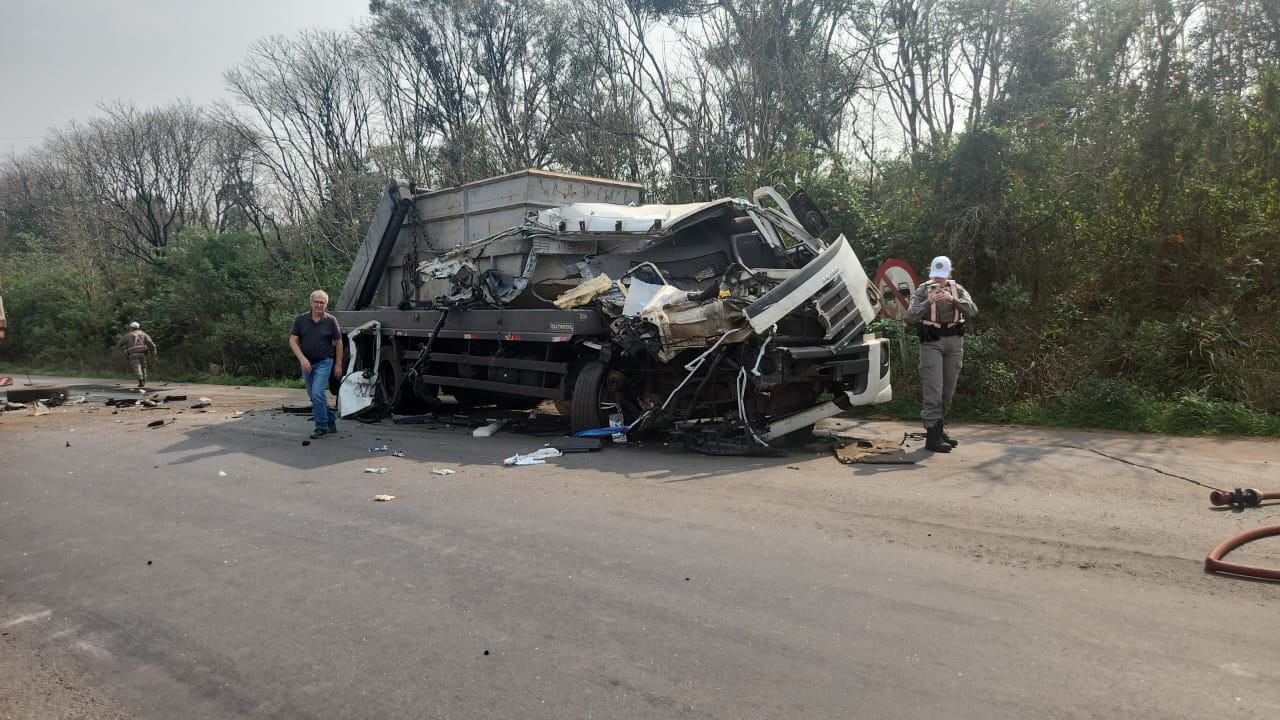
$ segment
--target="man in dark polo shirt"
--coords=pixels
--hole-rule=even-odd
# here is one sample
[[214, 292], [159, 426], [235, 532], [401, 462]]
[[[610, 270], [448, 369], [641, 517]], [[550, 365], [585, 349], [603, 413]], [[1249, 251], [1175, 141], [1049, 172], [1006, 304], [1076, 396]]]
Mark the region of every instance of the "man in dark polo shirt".
[[289, 345], [300, 364], [302, 373], [312, 405], [315, 428], [311, 438], [315, 439], [336, 432], [336, 418], [330, 411], [326, 394], [331, 374], [335, 371], [341, 376], [343, 364], [343, 346], [341, 330], [335, 317], [326, 312], [329, 297], [324, 291], [316, 290], [310, 295], [310, 311], [295, 318], [290, 332]]

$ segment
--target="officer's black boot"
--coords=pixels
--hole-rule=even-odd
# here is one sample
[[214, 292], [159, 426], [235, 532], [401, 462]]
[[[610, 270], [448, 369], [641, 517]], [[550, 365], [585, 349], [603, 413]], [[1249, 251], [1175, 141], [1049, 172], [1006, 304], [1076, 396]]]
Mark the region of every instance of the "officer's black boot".
[[954, 448], [958, 446], [958, 441], [951, 437], [945, 430], [945, 424], [941, 419], [938, 423], [940, 438], [941, 436], [942, 441]]
[[926, 449], [932, 452], [939, 453], [948, 453], [952, 450], [952, 446], [946, 443], [942, 438], [942, 427], [940, 421], [926, 428]]

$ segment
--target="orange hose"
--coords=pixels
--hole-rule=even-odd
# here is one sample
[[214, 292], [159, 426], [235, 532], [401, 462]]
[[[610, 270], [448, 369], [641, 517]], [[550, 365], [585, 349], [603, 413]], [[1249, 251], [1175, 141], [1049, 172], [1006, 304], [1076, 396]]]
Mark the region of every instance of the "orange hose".
[[1280, 580], [1280, 569], [1262, 568], [1225, 562], [1221, 558], [1232, 550], [1246, 543], [1262, 538], [1280, 535], [1280, 525], [1258, 528], [1240, 533], [1221, 542], [1209, 553], [1205, 560], [1205, 571], [1210, 572], [1217, 572], [1262, 579]]
[[[1214, 572], [1227, 573], [1240, 576], [1280, 581], [1280, 570], [1223, 562], [1222, 557], [1232, 550], [1254, 540], [1280, 535], [1280, 525], [1258, 528], [1240, 533], [1223, 541], [1211, 550], [1205, 560], [1205, 572]], [[1265, 500], [1280, 499], [1280, 492], [1271, 492], [1263, 493], [1253, 489], [1238, 488], [1233, 492], [1216, 490], [1210, 494], [1210, 501], [1214, 506], [1232, 505], [1242, 510], [1246, 507], [1255, 507]]]

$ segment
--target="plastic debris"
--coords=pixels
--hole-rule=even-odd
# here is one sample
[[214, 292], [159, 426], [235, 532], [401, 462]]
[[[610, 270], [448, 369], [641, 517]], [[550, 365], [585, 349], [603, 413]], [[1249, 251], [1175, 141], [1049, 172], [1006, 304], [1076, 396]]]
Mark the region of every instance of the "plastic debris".
[[554, 448], [548, 447], [523, 455], [518, 453], [503, 460], [504, 466], [517, 466], [539, 464], [543, 464], [547, 458], [558, 457], [562, 455], [561, 451]]
[[365, 473], [376, 474], [385, 474], [389, 469], [385, 467], [367, 467], [363, 469]]
[[446, 475], [456, 474], [455, 470], [447, 468], [433, 468], [432, 473], [443, 476]]
[[617, 435], [622, 434], [625, 438], [625, 433], [630, 430], [630, 426], [615, 426], [587, 429], [574, 433], [575, 437], [591, 438], [602, 437], [608, 437], [612, 438]]
[[396, 496], [387, 494], [378, 494], [373, 497], [373, 500], [383, 502], [387, 501], [394, 500]]
[[32, 411], [32, 416], [38, 416], [47, 414], [51, 411], [42, 400], [38, 400], [33, 404]]
[[473, 437], [481, 438], [482, 437], [490, 437], [498, 432], [506, 423], [506, 420], [491, 420], [488, 424], [473, 430]]
[[405, 457], [405, 453], [406, 452], [397, 450], [398, 451], [392, 451], [391, 455], [395, 457]]
[[382, 444], [384, 445], [377, 446], [369, 449], [369, 452], [384, 452], [389, 449], [387, 444]]
[[224, 477], [228, 475], [227, 474], [224, 470], [219, 470], [218, 474], [220, 477]]
[[203, 397], [198, 397], [198, 401], [201, 402], [211, 403], [212, 401], [210, 398], [201, 396]]

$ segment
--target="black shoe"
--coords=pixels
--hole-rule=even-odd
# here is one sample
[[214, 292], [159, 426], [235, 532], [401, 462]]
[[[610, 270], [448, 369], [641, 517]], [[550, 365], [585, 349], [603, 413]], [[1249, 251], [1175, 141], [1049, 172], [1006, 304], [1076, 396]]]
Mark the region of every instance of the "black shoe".
[[925, 446], [927, 450], [937, 453], [948, 453], [952, 451], [952, 446], [948, 444], [942, 439], [941, 432], [941, 423], [937, 423], [926, 428], [927, 434], [926, 444]]
[[329, 422], [325, 431], [329, 434], [336, 434], [337, 432], [336, 426], [336, 422]]
[[945, 425], [943, 421], [939, 421], [938, 425], [939, 427], [939, 433], [942, 441], [954, 448], [958, 446], [958, 442], [945, 431]]
[[311, 439], [318, 439], [323, 437], [328, 433], [327, 429], [323, 428], [318, 428], [310, 435]]

